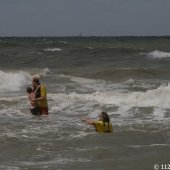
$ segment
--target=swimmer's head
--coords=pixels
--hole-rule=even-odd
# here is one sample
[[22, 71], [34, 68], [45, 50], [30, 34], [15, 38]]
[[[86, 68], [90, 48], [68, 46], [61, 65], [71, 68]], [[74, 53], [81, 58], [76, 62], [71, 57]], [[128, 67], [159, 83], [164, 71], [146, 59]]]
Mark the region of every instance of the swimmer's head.
[[100, 120], [104, 122], [110, 122], [110, 119], [107, 113], [105, 112], [101, 112], [100, 115]]
[[26, 89], [27, 93], [32, 93], [33, 91], [31, 87], [27, 87]]
[[32, 79], [32, 84], [35, 88], [36, 87], [40, 85], [40, 81], [38, 76], [34, 76]]

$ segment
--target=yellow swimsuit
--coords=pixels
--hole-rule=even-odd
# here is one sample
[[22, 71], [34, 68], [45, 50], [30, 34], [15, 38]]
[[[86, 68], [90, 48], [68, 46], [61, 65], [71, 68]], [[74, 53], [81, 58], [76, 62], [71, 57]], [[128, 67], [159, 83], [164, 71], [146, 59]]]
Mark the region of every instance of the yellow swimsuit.
[[108, 123], [104, 123], [106, 124], [104, 125], [103, 121], [94, 121], [94, 125], [96, 129], [97, 132], [112, 132], [113, 131], [112, 126], [111, 122], [110, 124], [109, 122], [109, 129], [108, 127]]

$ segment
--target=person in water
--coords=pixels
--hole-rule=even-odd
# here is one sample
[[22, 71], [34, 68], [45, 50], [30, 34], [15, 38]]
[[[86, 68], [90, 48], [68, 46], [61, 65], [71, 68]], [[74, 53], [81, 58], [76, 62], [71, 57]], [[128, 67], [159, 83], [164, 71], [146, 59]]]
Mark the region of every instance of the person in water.
[[27, 87], [26, 90], [28, 95], [28, 99], [30, 103], [31, 107], [30, 108], [31, 113], [34, 115], [40, 115], [40, 114], [37, 103], [35, 100], [35, 93], [34, 93], [32, 88], [31, 87]]
[[99, 120], [94, 121], [90, 119], [84, 119], [85, 122], [91, 125], [95, 125], [94, 126], [97, 132], [107, 132], [111, 133], [113, 131], [112, 129], [112, 125], [110, 121], [110, 119], [107, 113], [105, 112], [101, 112], [99, 118], [100, 116]]
[[42, 116], [43, 115], [48, 115], [48, 108], [47, 97], [46, 86], [43, 84], [41, 84], [38, 77], [33, 77], [32, 80], [32, 84], [34, 89], [35, 97], [34, 101], [36, 101], [38, 105], [39, 110]]

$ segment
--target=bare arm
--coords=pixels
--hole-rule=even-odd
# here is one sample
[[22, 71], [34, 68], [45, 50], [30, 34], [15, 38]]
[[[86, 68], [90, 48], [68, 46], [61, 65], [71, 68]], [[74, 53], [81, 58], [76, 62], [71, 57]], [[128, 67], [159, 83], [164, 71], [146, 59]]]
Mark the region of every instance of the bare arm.
[[90, 119], [85, 118], [85, 119], [82, 120], [91, 125], [94, 125], [94, 121]]
[[34, 101], [45, 100], [45, 96], [41, 96], [43, 97], [35, 98]]
[[35, 98], [36, 101], [45, 100], [46, 98], [46, 88], [42, 85], [40, 85], [39, 85], [36, 90], [35, 93], [40, 87], [41, 89], [41, 86], [44, 88], [41, 90], [41, 97], [37, 98]]

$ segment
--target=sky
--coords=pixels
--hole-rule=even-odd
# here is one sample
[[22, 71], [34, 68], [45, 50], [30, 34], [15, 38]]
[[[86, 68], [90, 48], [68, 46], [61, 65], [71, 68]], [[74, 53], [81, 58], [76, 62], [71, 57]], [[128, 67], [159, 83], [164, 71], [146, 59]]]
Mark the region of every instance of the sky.
[[153, 36], [170, 35], [170, 0], [0, 0], [0, 36], [76, 36], [80, 35], [85, 36]]

